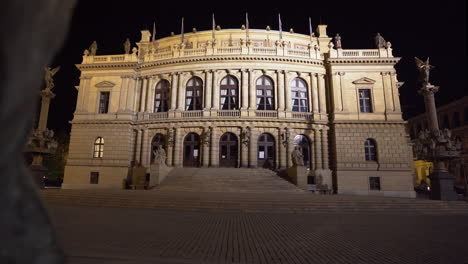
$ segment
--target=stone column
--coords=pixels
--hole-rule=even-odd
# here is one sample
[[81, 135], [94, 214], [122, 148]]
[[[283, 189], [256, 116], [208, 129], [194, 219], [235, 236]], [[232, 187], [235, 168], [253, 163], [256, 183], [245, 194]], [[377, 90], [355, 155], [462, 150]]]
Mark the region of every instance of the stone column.
[[248, 72], [249, 70], [249, 110], [253, 110], [252, 111], [256, 110], [256, 87], [254, 77], [255, 77], [255, 73], [253, 70], [249, 69]]
[[205, 75], [205, 84], [204, 103], [204, 110], [210, 110], [212, 106], [211, 102], [212, 100], [212, 70], [206, 70], [204, 71]]
[[123, 111], [126, 109], [127, 101], [127, 94], [129, 86], [129, 80], [130, 76], [129, 76], [123, 75], [125, 76], [121, 76], [122, 80], [121, 83], [119, 101], [119, 112]]
[[211, 150], [210, 153], [211, 167], [218, 167], [219, 165], [219, 136], [220, 138], [219, 132], [219, 128], [213, 127], [212, 126], [211, 135], [211, 142], [210, 146]]
[[173, 163], [174, 167], [181, 167], [182, 165], [182, 155], [183, 141], [181, 133], [181, 128], [174, 127], [174, 138], [175, 142], [174, 147], [174, 152]]
[[315, 73], [310, 73], [310, 82], [311, 84], [310, 91], [312, 91], [308, 93], [309, 99], [309, 105], [313, 105], [309, 109], [310, 112], [317, 113], [319, 112], [319, 100], [317, 80], [317, 74]]
[[[384, 97], [385, 107], [385, 113], [392, 112], [393, 112], [393, 107], [391, 86], [389, 77], [389, 72], [381, 72], [382, 80], [383, 93]], [[374, 108], [376, 107], [374, 106], [373, 106]]]
[[254, 168], [258, 167], [257, 166], [257, 156], [258, 154], [257, 145], [259, 133], [258, 133], [256, 128], [252, 127], [251, 128], [251, 136], [249, 150], [249, 157], [250, 155], [249, 162], [249, 167]]
[[141, 164], [141, 148], [142, 136], [142, 132], [139, 128], [137, 131], [137, 136], [135, 144], [136, 144], [135, 153], [135, 160], [136, 164]]
[[285, 109], [285, 80], [284, 76], [285, 72], [284, 70], [278, 70], [276, 71], [277, 75], [277, 82], [278, 92], [277, 96], [278, 100], [277, 109], [280, 111], [284, 111]]
[[[211, 138], [208, 139], [208, 142], [202, 142], [203, 145], [201, 146], [203, 147], [202, 152], [202, 166], [204, 167], [208, 167], [210, 164], [210, 147], [212, 140]], [[204, 127], [203, 129], [203, 133], [210, 133], [211, 128], [209, 127]]]
[[212, 102], [211, 109], [214, 110], [218, 110], [219, 108], [220, 100], [219, 81], [219, 77], [220, 71], [215, 70], [213, 74], [212, 93]]
[[[240, 150], [241, 158], [240, 156], [241, 162], [240, 167], [248, 167], [248, 159], [249, 161], [248, 152], [248, 141], [245, 145], [243, 141], [246, 139], [239, 137], [240, 139], [239, 144], [241, 149]], [[249, 128], [247, 127], [242, 127], [241, 130], [241, 135], [244, 133], [248, 133]]]
[[166, 144], [167, 150], [167, 166], [173, 166], [174, 144], [174, 132], [172, 128], [168, 128], [167, 130], [166, 137], [167, 139], [172, 138], [172, 141], [167, 140], [167, 146]]
[[[287, 167], [291, 167], [293, 165], [292, 160], [292, 156], [291, 154], [294, 149], [294, 138], [289, 128], [285, 128], [285, 133], [289, 133], [289, 136], [287, 139], [286, 146], [286, 155]], [[289, 129], [289, 132], [288, 131]]]
[[328, 142], [328, 128], [323, 128], [319, 131], [321, 132], [322, 150], [322, 157], [323, 155], [322, 165], [323, 169], [329, 169], [329, 161]]
[[286, 108], [285, 110], [291, 112], [292, 110], [292, 102], [291, 89], [291, 85], [290, 85], [288, 76], [289, 74], [286, 70], [284, 74], [285, 78], [285, 102], [286, 100], [285, 104]]
[[317, 129], [314, 129], [314, 166], [317, 171], [317, 169], [321, 169], [323, 168], [322, 159], [322, 145], [321, 130]]
[[170, 107], [170, 111], [173, 111], [177, 109], [177, 92], [178, 82], [177, 84], [178, 77], [178, 73], [176, 72], [177, 73], [172, 73], [170, 74], [171, 78], [171, 90]]
[[150, 155], [149, 145], [150, 145], [148, 137], [148, 128], [146, 127], [142, 130], [141, 155], [142, 166], [148, 168], [149, 166], [149, 161]]
[[141, 87], [141, 94], [139, 102], [139, 112], [145, 112], [146, 108], [146, 98], [148, 86], [149, 81], [149, 77], [144, 77], [142, 86]]
[[80, 84], [78, 92], [78, 97], [77, 101], [76, 112], [87, 112], [87, 103], [88, 101], [86, 99], [89, 92], [89, 86], [91, 81], [91, 77], [85, 76], [81, 76], [80, 79]]
[[249, 95], [249, 71], [245, 69], [244, 69], [242, 70], [241, 71], [241, 95], [241, 109], [243, 110], [248, 109]]
[[284, 132], [282, 128], [278, 128], [278, 136], [277, 136], [279, 143], [278, 141], [279, 159], [279, 163], [278, 165], [279, 169], [286, 168], [288, 167], [287, 156], [287, 149], [285, 145], [283, 144], [282, 140], [282, 136], [283, 132]]
[[136, 96], [136, 92], [138, 85], [138, 81], [139, 83], [138, 77], [134, 76], [130, 79], [130, 81], [127, 94], [127, 101], [126, 110], [130, 111], [134, 111], [136, 110], [135, 106]]
[[178, 89], [177, 87], [178, 92], [177, 101], [177, 111], [184, 111], [185, 109], [185, 88], [183, 83], [185, 78], [185, 73], [180, 73], [182, 74], [178, 74]]
[[326, 101], [325, 82], [325, 76], [324, 74], [320, 74], [316, 77], [318, 77], [318, 89], [319, 95], [318, 93], [319, 105], [320, 106], [319, 109], [320, 113], [325, 114], [327, 111], [326, 107], [327, 101]]
[[155, 91], [155, 87], [158, 82], [160, 79], [159, 77], [155, 76], [151, 76], [148, 91], [147, 95], [148, 94], [146, 102], [146, 112], [151, 113], [155, 112], [154, 111], [154, 103]]

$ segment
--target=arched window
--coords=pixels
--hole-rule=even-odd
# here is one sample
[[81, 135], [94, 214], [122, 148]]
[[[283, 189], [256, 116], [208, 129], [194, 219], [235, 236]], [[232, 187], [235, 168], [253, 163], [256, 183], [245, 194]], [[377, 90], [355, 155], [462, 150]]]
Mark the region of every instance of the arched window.
[[161, 80], [156, 86], [155, 90], [154, 105], [154, 112], [167, 112], [169, 108], [169, 85], [170, 87], [169, 81], [165, 80]]
[[460, 116], [459, 112], [454, 112], [453, 117], [453, 127], [455, 128], [460, 126], [461, 124], [460, 120]]
[[300, 78], [294, 78], [291, 83], [292, 103], [293, 106], [292, 111], [297, 112], [308, 112], [308, 102], [307, 85], [305, 81]]
[[375, 140], [369, 138], [368, 140], [367, 138], [364, 145], [365, 149], [365, 160], [368, 161], [377, 161], [376, 149], [376, 145]]
[[201, 110], [202, 108], [202, 88], [203, 84], [201, 79], [197, 77], [193, 77], [187, 82], [186, 89], [186, 100], [185, 109], [186, 111], [197, 110]]
[[256, 91], [257, 97], [256, 101], [257, 105], [257, 110], [274, 110], [274, 99], [273, 86], [273, 82], [270, 78], [266, 76], [263, 76], [256, 80]]
[[229, 75], [222, 79], [220, 87], [220, 109], [223, 110], [229, 110], [238, 109], [238, 82], [235, 77]]
[[96, 158], [102, 158], [103, 156], [104, 143], [104, 139], [101, 137], [97, 137], [94, 143], [94, 152], [93, 157]]

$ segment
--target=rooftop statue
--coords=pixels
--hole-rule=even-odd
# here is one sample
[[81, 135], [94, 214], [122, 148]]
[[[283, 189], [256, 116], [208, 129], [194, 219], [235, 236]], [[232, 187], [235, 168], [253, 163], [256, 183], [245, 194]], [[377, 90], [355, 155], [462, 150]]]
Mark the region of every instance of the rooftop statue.
[[341, 38], [339, 34], [336, 34], [335, 39], [334, 37], [335, 42], [335, 46], [337, 49], [341, 49], [342, 47]]
[[56, 67], [57, 68], [52, 69], [49, 67], [45, 67], [45, 74], [44, 78], [46, 85], [46, 89], [51, 89], [54, 87], [54, 83], [53, 76], [60, 70], [60, 66]]
[[90, 56], [95, 56], [97, 51], [97, 42], [95, 41], [93, 41], [89, 48], [90, 54]]
[[425, 84], [429, 84], [429, 82], [430, 70], [435, 67], [429, 64], [429, 56], [425, 62], [416, 57], [415, 58], [416, 64], [419, 72], [420, 74], [420, 80]]
[[124, 43], [123, 46], [124, 44], [124, 48], [125, 54], [129, 54], [130, 53], [131, 45], [129, 38], [127, 38]]
[[386, 42], [384, 38], [379, 34], [381, 33], [377, 33], [377, 35], [375, 37], [375, 44], [377, 48], [381, 49], [385, 48], [386, 44]]

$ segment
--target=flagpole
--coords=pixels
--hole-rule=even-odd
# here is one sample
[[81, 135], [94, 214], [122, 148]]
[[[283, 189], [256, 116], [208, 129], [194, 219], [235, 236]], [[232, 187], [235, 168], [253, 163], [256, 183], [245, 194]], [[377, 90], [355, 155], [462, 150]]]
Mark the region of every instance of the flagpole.
[[212, 39], [214, 40], [216, 39], [215, 34], [216, 34], [215, 29], [215, 21], [214, 12], [212, 15]]
[[184, 43], [184, 17], [182, 17], [181, 24], [181, 44]]
[[313, 41], [312, 36], [312, 28], [311, 19], [309, 16], [309, 29], [310, 41], [312, 42]]
[[280, 14], [278, 14], [279, 24], [279, 39], [282, 40], [282, 26]]
[[152, 39], [152, 43], [154, 46], [155, 40], [156, 31], [155, 26], [155, 22], [153, 22], [153, 26]]
[[246, 38], [248, 41], [249, 37], [249, 25], [248, 14], [246, 11]]

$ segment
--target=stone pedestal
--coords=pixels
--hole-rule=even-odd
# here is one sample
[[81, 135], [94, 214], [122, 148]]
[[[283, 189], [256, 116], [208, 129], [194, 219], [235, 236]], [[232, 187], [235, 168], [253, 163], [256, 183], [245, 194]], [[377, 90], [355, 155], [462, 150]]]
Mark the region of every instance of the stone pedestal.
[[172, 167], [169, 167], [164, 164], [151, 164], [150, 169], [150, 178], [148, 187], [154, 187], [162, 183], [172, 169]]
[[44, 189], [45, 185], [44, 184], [44, 176], [46, 175], [47, 169], [47, 168], [41, 165], [31, 165], [30, 168], [31, 173], [33, 180], [37, 185], [40, 189]]
[[304, 190], [307, 190], [308, 176], [308, 172], [305, 166], [293, 166], [289, 168], [288, 167], [287, 172], [288, 176], [290, 177], [295, 185]]
[[146, 170], [148, 170], [144, 167], [133, 167], [132, 170], [132, 175], [131, 188], [134, 189], [144, 189], [147, 187], [146, 178]]
[[433, 200], [438, 200], [453, 201], [459, 199], [454, 189], [454, 177], [450, 173], [442, 171], [434, 171], [429, 177], [431, 181], [431, 187], [430, 198]]

